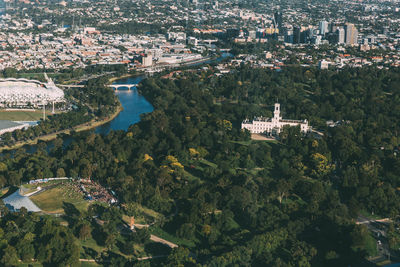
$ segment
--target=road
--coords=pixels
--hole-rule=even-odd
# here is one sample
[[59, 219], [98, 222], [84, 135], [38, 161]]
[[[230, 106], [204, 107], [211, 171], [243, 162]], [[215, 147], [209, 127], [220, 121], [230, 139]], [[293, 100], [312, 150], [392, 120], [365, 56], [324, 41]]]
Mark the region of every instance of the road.
[[391, 221], [389, 218], [379, 219], [380, 220], [371, 219], [363, 215], [359, 215], [357, 219], [356, 224], [361, 224], [366, 225], [369, 231], [373, 233], [374, 236], [377, 240], [377, 248], [379, 256], [369, 260], [374, 263], [381, 262], [385, 260], [399, 261], [399, 258], [395, 255], [391, 255], [391, 254], [387, 238], [386, 239], [387, 234], [386, 231], [388, 226]]

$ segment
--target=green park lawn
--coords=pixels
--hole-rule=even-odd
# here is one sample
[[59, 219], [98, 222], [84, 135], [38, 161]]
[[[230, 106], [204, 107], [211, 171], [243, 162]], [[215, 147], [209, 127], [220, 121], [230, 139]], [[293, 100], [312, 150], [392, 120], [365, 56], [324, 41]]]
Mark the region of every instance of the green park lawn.
[[87, 267], [102, 266], [94, 262], [81, 262], [81, 267]]
[[181, 246], [185, 246], [191, 248], [195, 247], [195, 243], [193, 241], [184, 239], [177, 237], [174, 235], [170, 234], [159, 227], [157, 226], [153, 226], [149, 228], [151, 234], [155, 235], [159, 237]]
[[[22, 121], [37, 121], [43, 118], [43, 112], [42, 110], [28, 111], [12, 111], [0, 110], [0, 120]], [[52, 115], [50, 111], [46, 110], [46, 116]]]
[[46, 190], [39, 194], [30, 197], [31, 200], [41, 209], [45, 212], [50, 213], [64, 213], [63, 204], [65, 202], [73, 204], [78, 210], [83, 211], [87, 209], [89, 202], [85, 200], [81, 193], [74, 192], [70, 185], [59, 185], [59, 186]]
[[30, 262], [32, 263], [21, 263], [16, 266], [21, 267], [27, 267], [31, 266], [36, 267], [40, 267], [44, 266], [40, 263], [34, 262]]
[[[135, 223], [138, 224], [150, 224], [154, 222], [154, 221], [158, 221], [162, 219], [165, 216], [151, 209], [144, 207], [139, 204], [137, 204], [138, 214], [139, 212], [138, 216], [135, 217]], [[123, 221], [128, 224], [130, 223], [130, 217], [126, 215], [123, 215]]]

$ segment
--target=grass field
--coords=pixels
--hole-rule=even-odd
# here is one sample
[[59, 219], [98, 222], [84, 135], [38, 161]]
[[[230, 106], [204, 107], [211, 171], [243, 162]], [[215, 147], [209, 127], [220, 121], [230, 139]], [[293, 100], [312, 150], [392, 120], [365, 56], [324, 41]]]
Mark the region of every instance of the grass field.
[[149, 228], [151, 234], [153, 234], [168, 241], [172, 242], [179, 245], [184, 246], [191, 248], [195, 247], [195, 243], [193, 241], [189, 240], [182, 239], [168, 233], [162, 229], [157, 226], [153, 226]]
[[21, 267], [27, 267], [31, 266], [36, 267], [40, 267], [44, 266], [40, 263], [35, 263], [31, 262], [33, 263], [21, 263], [16, 266]]
[[[139, 215], [135, 217], [135, 223], [140, 224], [150, 224], [154, 222], [154, 221], [158, 221], [162, 219], [164, 216], [161, 214], [151, 209], [149, 209], [138, 204], [137, 203], [137, 207], [139, 214]], [[123, 215], [123, 221], [128, 224], [130, 223], [130, 217], [126, 215]]]
[[98, 266], [102, 266], [94, 262], [81, 262], [81, 267], [89, 267]]
[[30, 197], [31, 200], [41, 209], [45, 212], [50, 213], [64, 213], [63, 204], [65, 202], [73, 204], [78, 210], [83, 211], [87, 209], [89, 202], [84, 199], [82, 194], [74, 191], [71, 185], [67, 185], [59, 185], [53, 188], [46, 190], [39, 194]]
[[[22, 121], [37, 121], [43, 118], [43, 112], [42, 110], [28, 111], [12, 111], [0, 110], [0, 120]], [[50, 113], [52, 112], [47, 110], [46, 114], [46, 118], [47, 117], [53, 114]]]

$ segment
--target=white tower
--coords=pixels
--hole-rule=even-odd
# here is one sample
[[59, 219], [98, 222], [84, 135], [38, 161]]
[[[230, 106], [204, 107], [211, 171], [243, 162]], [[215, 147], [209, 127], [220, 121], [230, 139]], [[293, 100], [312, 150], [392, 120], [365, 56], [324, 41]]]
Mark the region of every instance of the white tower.
[[281, 120], [280, 113], [280, 105], [279, 103], [275, 103], [274, 114], [274, 121], [279, 122]]

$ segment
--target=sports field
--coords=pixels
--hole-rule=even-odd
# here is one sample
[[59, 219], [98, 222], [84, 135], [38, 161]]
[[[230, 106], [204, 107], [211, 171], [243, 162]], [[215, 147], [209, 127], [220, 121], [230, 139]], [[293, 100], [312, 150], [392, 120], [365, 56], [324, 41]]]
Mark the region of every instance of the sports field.
[[[0, 110], [0, 120], [22, 121], [37, 121], [43, 118], [43, 112], [42, 110], [28, 111], [12, 111]], [[47, 116], [52, 115], [51, 111], [47, 110], [46, 115]]]

